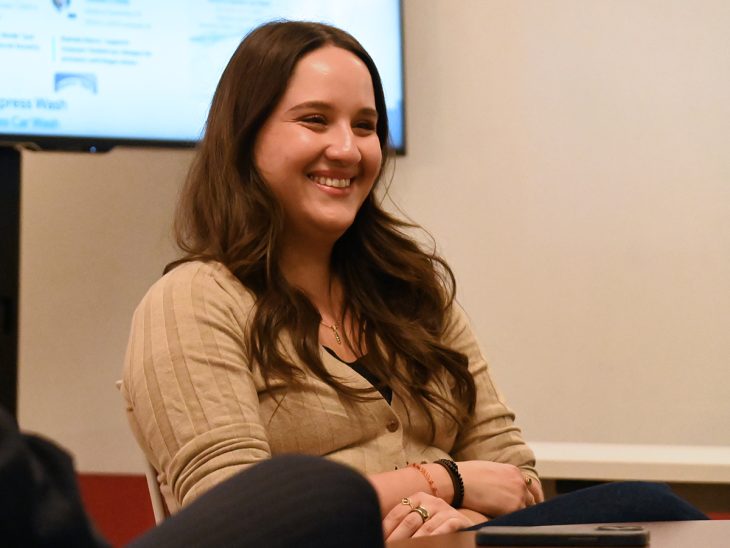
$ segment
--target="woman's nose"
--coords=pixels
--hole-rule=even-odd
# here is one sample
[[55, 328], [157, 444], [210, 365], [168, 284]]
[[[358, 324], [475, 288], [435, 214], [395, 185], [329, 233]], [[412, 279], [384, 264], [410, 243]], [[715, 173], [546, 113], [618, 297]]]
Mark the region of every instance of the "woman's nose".
[[349, 125], [346, 127], [341, 127], [333, 128], [330, 134], [330, 139], [325, 154], [327, 158], [344, 163], [355, 163], [359, 162], [361, 158], [361, 154], [356, 141], [356, 137]]

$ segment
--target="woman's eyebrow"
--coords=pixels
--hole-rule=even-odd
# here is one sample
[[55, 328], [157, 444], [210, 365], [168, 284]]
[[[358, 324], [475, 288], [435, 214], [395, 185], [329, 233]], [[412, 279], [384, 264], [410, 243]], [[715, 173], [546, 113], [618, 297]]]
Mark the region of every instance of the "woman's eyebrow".
[[302, 110], [311, 110], [309, 109], [318, 110], [331, 110], [332, 106], [328, 103], [323, 101], [305, 101], [307, 102], [300, 103], [288, 109], [288, 112], [294, 112]]
[[[333, 106], [331, 104], [324, 101], [318, 101], [307, 101], [293, 106], [286, 112], [293, 113], [304, 110], [320, 110], [329, 111], [333, 110]], [[362, 115], [371, 116], [378, 119], [378, 114], [377, 110], [371, 107], [364, 107], [358, 111], [358, 115]]]

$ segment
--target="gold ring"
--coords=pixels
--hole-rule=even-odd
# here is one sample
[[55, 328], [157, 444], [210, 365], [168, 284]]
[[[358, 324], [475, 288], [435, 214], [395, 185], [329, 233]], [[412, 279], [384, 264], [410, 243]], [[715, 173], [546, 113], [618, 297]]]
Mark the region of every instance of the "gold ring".
[[530, 476], [526, 476], [524, 477], [526, 485], [529, 486], [531, 485], [533, 480], [532, 479]]
[[420, 505], [411, 510], [409, 513], [415, 512], [419, 514], [422, 519], [422, 522], [425, 523], [430, 517], [430, 515], [427, 509]]
[[405, 497], [401, 499], [401, 504], [409, 506], [412, 510], [414, 508], [409, 498]]

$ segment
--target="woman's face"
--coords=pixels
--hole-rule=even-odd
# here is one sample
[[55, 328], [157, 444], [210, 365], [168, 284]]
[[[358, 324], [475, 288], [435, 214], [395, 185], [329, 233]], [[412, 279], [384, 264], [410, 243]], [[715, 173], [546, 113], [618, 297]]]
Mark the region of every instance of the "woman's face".
[[305, 239], [335, 240], [353, 223], [356, 213], [371, 190], [381, 165], [382, 155], [376, 130], [377, 114], [371, 77], [365, 64], [351, 52], [334, 46], [325, 46], [307, 54], [298, 61], [283, 97], [259, 132], [254, 147], [254, 160], [260, 173], [281, 204], [285, 215], [285, 236], [296, 240]]

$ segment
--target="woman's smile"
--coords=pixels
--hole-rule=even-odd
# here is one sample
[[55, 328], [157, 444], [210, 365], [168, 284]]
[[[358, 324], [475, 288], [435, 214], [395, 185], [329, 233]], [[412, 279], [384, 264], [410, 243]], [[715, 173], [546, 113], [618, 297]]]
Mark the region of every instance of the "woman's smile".
[[351, 185], [352, 178], [345, 178], [329, 177], [310, 175], [309, 178], [317, 184], [323, 186], [334, 188], [342, 189], [347, 188]]

